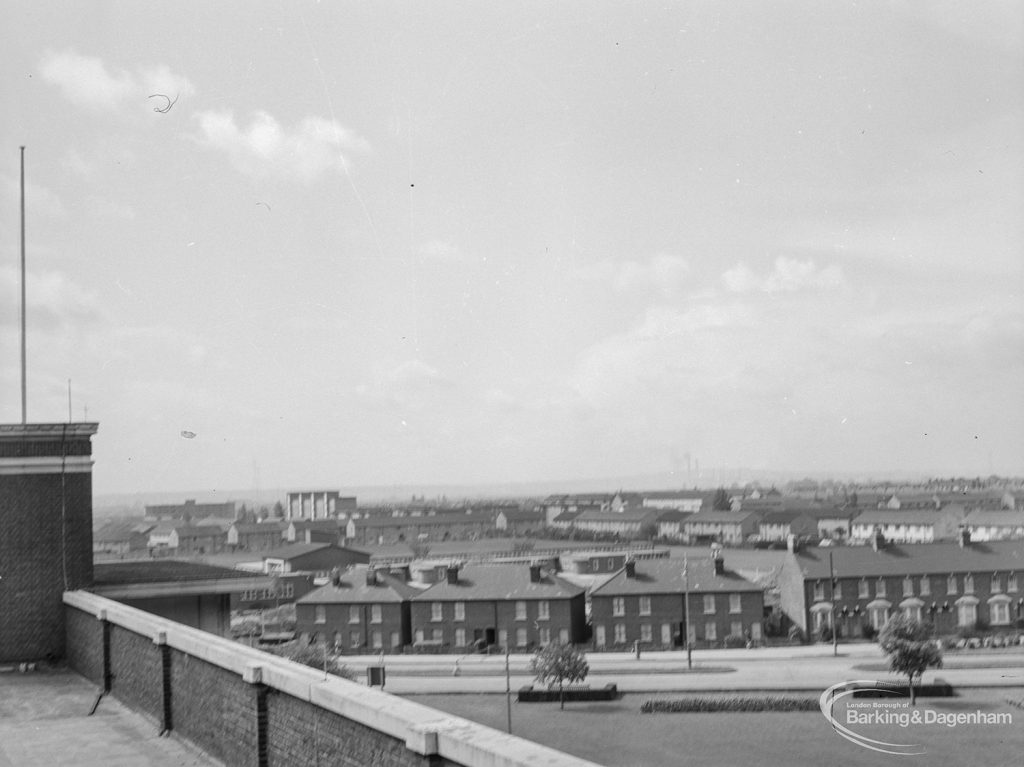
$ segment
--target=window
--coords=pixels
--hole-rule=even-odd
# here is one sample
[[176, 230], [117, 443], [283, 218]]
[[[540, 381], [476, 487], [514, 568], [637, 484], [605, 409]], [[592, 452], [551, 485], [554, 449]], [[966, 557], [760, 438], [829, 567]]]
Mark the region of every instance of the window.
[[958, 587], [957, 580], [956, 576], [952, 574], [947, 577], [947, 594], [958, 594]]
[[605, 626], [602, 624], [596, 624], [594, 628], [595, 636], [595, 642], [598, 647], [604, 647], [606, 643], [605, 630]]
[[443, 629], [439, 628], [434, 628], [432, 631], [432, 638], [433, 642], [438, 643], [442, 643], [444, 636]]
[[425, 633], [423, 629], [416, 629], [414, 635], [414, 642], [421, 644], [425, 641]]
[[974, 594], [974, 582], [973, 575], [968, 573], [964, 577], [964, 594]]
[[455, 642], [456, 646], [461, 647], [466, 645], [466, 630], [463, 628], [457, 628], [455, 631]]
[[454, 621], [465, 621], [465, 602], [454, 602]]
[[914, 592], [913, 587], [913, 581], [910, 576], [906, 576], [903, 580], [903, 596], [912, 596]]
[[382, 622], [382, 608], [380, 604], [372, 604], [371, 607], [371, 623], [378, 624]]
[[730, 624], [730, 634], [733, 636], [743, 636], [744, 632], [743, 629], [743, 625], [742, 621], [732, 621]]
[[339, 650], [342, 648], [343, 638], [342, 632], [336, 630], [333, 637], [333, 644], [335, 648]]
[[625, 624], [619, 623], [614, 625], [614, 641], [618, 644], [626, 643], [626, 629]]
[[550, 617], [550, 605], [548, 600], [540, 600], [537, 604], [538, 620], [548, 620]]
[[526, 620], [527, 616], [527, 606], [525, 601], [515, 601], [515, 620]]
[[867, 579], [861, 579], [858, 584], [858, 598], [869, 598], [869, 585]]
[[431, 602], [431, 622], [439, 622], [443, 620], [443, 606], [441, 602]]
[[525, 628], [516, 628], [516, 647], [525, 647], [527, 644], [527, 632]]
[[931, 596], [930, 582], [930, 578], [926, 576], [922, 576], [920, 580], [920, 596]]
[[977, 609], [975, 604], [966, 603], [958, 605], [957, 610], [958, 626], [965, 627], [971, 627], [975, 625], [977, 621]]
[[876, 631], [881, 629], [885, 625], [889, 618], [889, 608], [883, 607], [877, 607], [869, 609], [869, 616], [872, 626]]
[[665, 623], [661, 625], [661, 644], [667, 646], [672, 644], [672, 628], [671, 624]]
[[569, 631], [566, 627], [559, 630], [559, 640], [561, 644], [569, 644]]
[[742, 602], [740, 594], [729, 594], [729, 612], [734, 614], [742, 612]]
[[1001, 600], [990, 604], [991, 625], [1006, 625], [1010, 623], [1010, 612], [1008, 603]]
[[640, 640], [644, 642], [651, 642], [652, 638], [652, 628], [651, 624], [646, 623], [640, 625]]
[[498, 633], [498, 645], [504, 648], [508, 646], [508, 631], [505, 629], [500, 629]]
[[361, 631], [350, 631], [350, 648], [357, 648], [361, 647]]
[[614, 616], [624, 616], [625, 612], [625, 601], [623, 597], [614, 597], [612, 601], [612, 611]]
[[651, 613], [651, 601], [649, 596], [640, 596], [638, 599], [638, 614], [644, 616], [649, 616]]
[[708, 641], [717, 641], [717, 626], [715, 622], [706, 622], [705, 625], [705, 639]]
[[714, 614], [716, 610], [715, 603], [715, 595], [703, 595], [703, 612], [706, 614]]
[[397, 648], [401, 646], [401, 641], [399, 632], [393, 631], [390, 635], [390, 648]]
[[1007, 592], [1018, 592], [1018, 581], [1016, 573], [1010, 573], [1007, 578]]
[[317, 605], [315, 608], [315, 617], [314, 622], [318, 624], [322, 624], [326, 623], [326, 610], [325, 606], [321, 605]]
[[990, 590], [992, 594], [1000, 593], [1002, 589], [1001, 588], [1001, 580], [998, 575], [994, 574], [991, 579], [991, 585]]
[[383, 636], [381, 630], [374, 630], [371, 634], [371, 641], [373, 649], [383, 649]]
[[824, 585], [821, 581], [817, 581], [813, 587], [813, 601], [823, 601], [825, 597], [824, 594]]
[[360, 623], [360, 610], [359, 606], [355, 605], [351, 605], [349, 608], [349, 617], [348, 622], [351, 624], [356, 624]]
[[544, 626], [539, 628], [539, 643], [543, 646], [549, 645], [551, 640], [550, 635], [550, 627]]
[[908, 605], [903, 610], [903, 614], [907, 619], [919, 622], [921, 621], [921, 613], [922, 615], [921, 607], [917, 605]]
[[885, 597], [887, 593], [886, 584], [885, 579], [879, 578], [876, 584], [876, 597]]

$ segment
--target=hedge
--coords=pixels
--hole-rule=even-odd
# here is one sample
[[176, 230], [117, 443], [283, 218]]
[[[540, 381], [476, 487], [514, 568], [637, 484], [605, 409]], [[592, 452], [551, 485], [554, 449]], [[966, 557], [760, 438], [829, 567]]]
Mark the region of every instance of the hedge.
[[719, 712], [792, 712], [815, 711], [819, 709], [819, 702], [817, 698], [796, 698], [780, 696], [730, 696], [699, 697], [671, 700], [646, 700], [641, 707], [641, 713], [696, 713]]

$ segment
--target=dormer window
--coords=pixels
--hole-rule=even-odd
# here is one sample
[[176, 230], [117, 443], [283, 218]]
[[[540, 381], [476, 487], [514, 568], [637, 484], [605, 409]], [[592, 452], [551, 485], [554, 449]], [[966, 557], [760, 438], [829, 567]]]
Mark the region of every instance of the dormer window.
[[861, 579], [858, 584], [858, 598], [864, 599], [869, 598], [869, 582], [865, 579]]
[[909, 575], [903, 579], [903, 596], [913, 596], [914, 591], [913, 588], [913, 581]]
[[876, 597], [885, 597], [887, 592], [886, 591], [886, 581], [882, 578], [878, 578], [876, 585]]
[[957, 577], [952, 574], [947, 577], [947, 594], [954, 595], [958, 593]]
[[993, 573], [991, 580], [991, 586], [990, 590], [992, 594], [1000, 593], [1002, 591], [1001, 584], [1001, 580], [998, 574]]
[[974, 582], [973, 575], [967, 573], [964, 577], [964, 594], [974, 594]]

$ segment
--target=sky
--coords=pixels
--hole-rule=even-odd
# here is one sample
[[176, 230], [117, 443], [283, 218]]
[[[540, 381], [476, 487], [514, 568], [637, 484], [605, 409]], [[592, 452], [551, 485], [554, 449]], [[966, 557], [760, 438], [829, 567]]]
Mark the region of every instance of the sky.
[[0, 422], [19, 423], [19, 146], [25, 146], [29, 422], [67, 421], [70, 382], [72, 419], [96, 421], [94, 490], [105, 493], [192, 489], [521, 482], [675, 472], [683, 486], [698, 482], [696, 467], [739, 467], [795, 473], [901, 471], [942, 475], [1024, 474], [1024, 5], [1014, 2], [431, 2], [13, 2], [0, 35]]

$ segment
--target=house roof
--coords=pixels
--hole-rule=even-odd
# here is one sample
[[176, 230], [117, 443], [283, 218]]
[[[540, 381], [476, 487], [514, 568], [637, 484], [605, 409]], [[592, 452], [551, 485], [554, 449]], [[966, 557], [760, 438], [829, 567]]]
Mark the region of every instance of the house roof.
[[644, 499], [660, 500], [694, 500], [698, 499], [702, 500], [709, 495], [706, 491], [692, 490], [680, 490], [676, 491], [652, 491], [640, 493]]
[[666, 523], [679, 522], [692, 516], [695, 512], [687, 512], [676, 510], [669, 510], [660, 515], [658, 518], [658, 523]]
[[1024, 570], [1024, 541], [1013, 541], [973, 542], [961, 548], [958, 543], [909, 544], [905, 545], [886, 544], [877, 551], [868, 546], [833, 547], [823, 548], [812, 547], [790, 555], [807, 578], [829, 577], [829, 556], [831, 552], [836, 577], [848, 577], [942, 573], [978, 571]]
[[263, 554], [263, 559], [280, 559], [287, 560], [291, 559], [325, 549], [336, 549], [341, 550], [341, 548], [332, 544], [323, 542], [315, 543], [296, 542], [275, 548]]
[[382, 570], [376, 570], [376, 582], [373, 586], [366, 583], [367, 566], [354, 566], [342, 573], [339, 585], [330, 583], [308, 593], [296, 601], [302, 604], [386, 603], [398, 603], [409, 600], [421, 591], [416, 588]]
[[567, 523], [573, 521], [583, 513], [582, 511], [564, 511], [554, 518], [553, 522], [558, 523]]
[[946, 516], [941, 510], [915, 509], [910, 510], [871, 510], [863, 512], [852, 520], [853, 524], [934, 524], [943, 522]]
[[806, 510], [794, 509], [779, 509], [770, 511], [763, 512], [760, 519], [761, 524], [787, 524], [802, 516], [810, 516]]
[[530, 510], [512, 509], [507, 509], [503, 508], [498, 510], [498, 513], [503, 514], [507, 521], [543, 521], [544, 517], [542, 512]]
[[180, 582], [252, 578], [252, 573], [226, 568], [169, 559], [148, 559], [131, 562], [99, 563], [94, 564], [94, 585], [98, 587], [120, 585], [165, 582]]
[[695, 523], [740, 523], [747, 520], [752, 517], [757, 518], [761, 517], [761, 512], [753, 511], [725, 511], [709, 510], [695, 513], [685, 521], [685, 524]]
[[644, 509], [640, 510], [625, 510], [621, 512], [588, 510], [582, 512], [574, 518], [578, 522], [584, 522], [588, 521], [601, 522], [642, 523], [660, 516], [661, 512], [651, 509]]
[[481, 513], [442, 513], [431, 515], [392, 517], [377, 517], [365, 518], [353, 521], [356, 529], [379, 528], [390, 528], [412, 526], [441, 526], [457, 524], [491, 524], [491, 519], [488, 515]]
[[121, 522], [111, 522], [104, 525], [93, 533], [93, 542], [115, 542], [128, 541], [133, 535], [147, 535], [156, 525], [152, 523], [145, 523], [141, 524], [135, 521], [125, 521]]
[[174, 527], [179, 539], [184, 538], [218, 538], [224, 536], [225, 532], [217, 526], [182, 525]]
[[320, 519], [316, 520], [300, 519], [296, 519], [284, 524], [293, 525], [296, 531], [315, 530], [325, 530], [332, 531], [337, 530], [345, 526], [345, 522], [337, 519]]
[[245, 534], [274, 533], [281, 534], [287, 527], [287, 523], [277, 521], [269, 522], [259, 523], [235, 523], [232, 527], [240, 534]]
[[985, 526], [1010, 526], [1015, 527], [1020, 526], [1024, 526], [1024, 511], [996, 510], [978, 510], [970, 513], [964, 520], [964, 523], [968, 525]]
[[473, 601], [570, 598], [585, 593], [583, 589], [543, 569], [540, 582], [531, 582], [530, 566], [522, 564], [512, 565], [468, 565], [460, 570], [457, 584], [450, 584], [444, 580], [419, 593], [414, 601]]
[[693, 593], [754, 591], [762, 592], [763, 588], [727, 568], [722, 574], [715, 575], [713, 560], [708, 559], [690, 559], [686, 564], [688, 579], [683, 576], [684, 562], [676, 559], [639, 561], [635, 563], [635, 577], [628, 577], [624, 567], [608, 580], [591, 591], [591, 596], [613, 596], [639, 594], [682, 594], [688, 588]]

